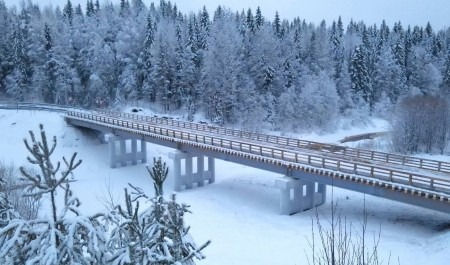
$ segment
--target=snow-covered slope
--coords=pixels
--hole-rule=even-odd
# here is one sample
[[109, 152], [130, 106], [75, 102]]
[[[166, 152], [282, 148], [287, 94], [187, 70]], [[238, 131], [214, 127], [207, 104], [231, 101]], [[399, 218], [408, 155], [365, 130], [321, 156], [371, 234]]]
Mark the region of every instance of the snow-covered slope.
[[[205, 251], [207, 259], [196, 264], [233, 265], [246, 265], [250, 264], [267, 265], [280, 264], [292, 265], [307, 264], [306, 253], [310, 252], [308, 241], [311, 237], [311, 225], [314, 211], [308, 211], [291, 216], [278, 215], [278, 191], [274, 186], [275, 174], [223, 161], [216, 161], [216, 183], [200, 188], [183, 191], [178, 194], [179, 201], [190, 204], [193, 213], [187, 217], [187, 223], [192, 226], [191, 233], [199, 244], [211, 238], [212, 243]], [[59, 114], [34, 111], [16, 111], [0, 110], [0, 160], [5, 163], [14, 162], [17, 166], [26, 164], [27, 152], [22, 142], [23, 138], [28, 137], [28, 129], [37, 132], [39, 123], [43, 123], [48, 136], [57, 136], [58, 146], [54, 156], [54, 160], [77, 152], [83, 163], [75, 172], [75, 177], [78, 181], [72, 185], [75, 193], [82, 201], [82, 208], [86, 214], [104, 210], [105, 201], [121, 202], [124, 188], [130, 183], [139, 186], [151, 194], [152, 186], [144, 165], [129, 166], [110, 170], [108, 160], [108, 146], [100, 141], [96, 136], [68, 126]], [[372, 241], [373, 236], [381, 230], [381, 239], [379, 245], [379, 252], [386, 264], [391, 255], [391, 264], [397, 264], [397, 258], [401, 264], [448, 264], [450, 259], [450, 216], [370, 196], [365, 196], [368, 218], [368, 240]], [[330, 200], [337, 201], [342, 215], [357, 228], [361, 226], [364, 195], [329, 187], [328, 192], [327, 203], [318, 209], [324, 214], [323, 221], [330, 215]], [[164, 147], [148, 144], [149, 162], [153, 156], [160, 156], [170, 164], [167, 154], [173, 150]], [[341, 132], [331, 135], [305, 135], [301, 137], [329, 142], [334, 142], [352, 131]], [[172, 179], [166, 182], [166, 195], [172, 191]], [[375, 126], [368, 131], [385, 129]]]

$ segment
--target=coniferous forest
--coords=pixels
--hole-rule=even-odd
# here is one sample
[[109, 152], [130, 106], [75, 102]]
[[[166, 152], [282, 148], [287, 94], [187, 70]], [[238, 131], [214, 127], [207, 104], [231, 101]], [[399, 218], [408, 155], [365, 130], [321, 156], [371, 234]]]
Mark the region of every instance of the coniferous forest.
[[61, 8], [40, 7], [30, 1], [20, 7], [7, 8], [4, 2], [0, 0], [0, 96], [15, 101], [42, 102], [90, 108], [103, 108], [143, 102], [158, 107], [162, 112], [181, 110], [191, 121], [197, 112], [216, 124], [240, 125], [245, 129], [256, 130], [262, 127], [294, 131], [331, 128], [339, 115], [353, 116], [382, 115], [404, 97], [412, 95], [446, 96], [450, 88], [450, 29], [435, 31], [431, 25], [403, 25], [400, 21], [389, 27], [383, 20], [379, 25], [367, 25], [363, 22], [351, 21], [345, 26], [340, 18], [315, 25], [299, 18], [289, 21], [283, 19], [277, 12], [270, 18], [262, 16], [260, 8], [234, 11], [219, 5], [211, 15], [206, 8], [195, 13], [185, 14], [175, 5], [165, 0], [147, 5], [141, 0], [121, 0], [119, 4], [100, 4], [98, 0], [87, 0], [85, 6], [73, 6], [70, 0]]

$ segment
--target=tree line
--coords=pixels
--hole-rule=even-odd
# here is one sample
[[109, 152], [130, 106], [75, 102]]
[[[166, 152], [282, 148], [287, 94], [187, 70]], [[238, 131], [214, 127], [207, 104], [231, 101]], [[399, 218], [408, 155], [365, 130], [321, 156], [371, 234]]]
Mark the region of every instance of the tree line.
[[201, 113], [212, 122], [219, 124], [240, 125], [245, 129], [259, 129], [263, 126], [273, 129], [298, 130], [333, 127], [337, 115], [365, 115], [376, 114], [393, 105], [401, 98], [411, 95], [447, 95], [450, 87], [450, 30], [435, 31], [429, 23], [424, 26], [410, 26], [397, 22], [391, 28], [383, 20], [380, 25], [367, 25], [363, 22], [350, 21], [345, 27], [340, 17], [328, 24], [324, 21], [316, 25], [297, 18], [292, 21], [285, 20], [276, 12], [273, 20], [262, 16], [260, 8], [234, 11], [219, 5], [212, 15], [204, 8], [196, 13], [185, 14], [169, 1], [162, 0], [157, 4], [145, 5], [142, 0], [121, 0], [117, 6], [111, 3], [100, 4], [98, 0], [87, 0], [85, 6], [75, 6], [68, 0], [63, 8], [40, 7], [30, 1], [19, 7], [7, 8], [4, 1], [0, 0], [0, 94], [15, 101], [36, 101], [93, 108], [113, 107], [132, 102], [148, 102], [164, 111], [182, 110], [191, 121], [196, 113]]

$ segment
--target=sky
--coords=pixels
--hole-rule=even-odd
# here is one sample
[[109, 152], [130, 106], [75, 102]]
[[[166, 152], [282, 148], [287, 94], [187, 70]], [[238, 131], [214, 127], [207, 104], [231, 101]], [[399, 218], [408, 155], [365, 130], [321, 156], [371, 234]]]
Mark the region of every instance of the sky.
[[[450, 26], [450, 19], [447, 17], [450, 12], [450, 0], [445, 0], [345, 0], [172, 0], [171, 3], [176, 3], [182, 12], [186, 12], [197, 11], [205, 5], [211, 13], [220, 5], [224, 5], [234, 11], [251, 8], [254, 12], [259, 5], [265, 18], [273, 19], [276, 9], [281, 17], [291, 20], [296, 17], [318, 24], [324, 19], [329, 25], [340, 16], [346, 25], [351, 19], [358, 21], [362, 20], [367, 24], [375, 24], [379, 25], [384, 18], [391, 27], [394, 22], [401, 21], [404, 26], [409, 25], [416, 25], [425, 26], [429, 21], [435, 30], [439, 30], [444, 28]], [[68, 0], [33, 0], [33, 2], [45, 6], [50, 4], [63, 6]], [[4, 0], [8, 6], [19, 4], [21, 0]], [[87, 0], [70, 0], [75, 4], [80, 3], [84, 9]], [[152, 1], [148, 0], [142, 0], [148, 5]], [[119, 2], [119, 0], [112, 0], [112, 2]], [[156, 0], [155, 3], [160, 3]]]

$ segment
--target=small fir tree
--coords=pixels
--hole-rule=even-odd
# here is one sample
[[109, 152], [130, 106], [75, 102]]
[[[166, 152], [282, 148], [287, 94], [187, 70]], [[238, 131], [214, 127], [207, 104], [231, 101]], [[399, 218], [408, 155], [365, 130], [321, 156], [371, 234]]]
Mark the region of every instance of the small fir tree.
[[112, 251], [110, 262], [114, 264], [126, 265], [131, 264], [153, 265], [186, 264], [194, 264], [194, 258], [199, 259], [203, 259], [206, 257], [200, 252], [211, 242], [209, 241], [198, 248], [189, 234], [189, 228], [184, 225], [184, 214], [189, 212], [187, 205], [177, 203], [175, 194], [172, 196], [170, 201], [166, 201], [163, 196], [163, 184], [168, 174], [168, 169], [161, 159], [154, 158], [154, 164], [152, 168], [146, 167], [153, 181], [155, 192], [155, 196], [150, 200], [151, 207], [140, 212], [140, 205], [139, 200], [142, 198], [148, 199], [149, 197], [140, 188], [130, 185], [133, 191], [130, 193], [125, 188], [125, 208], [118, 206], [115, 218], [117, 226], [113, 229], [110, 244]]
[[[46, 264], [50, 265], [69, 264], [104, 264], [106, 251], [106, 227], [100, 223], [102, 214], [97, 214], [91, 217], [81, 215], [78, 208], [81, 202], [72, 194], [69, 183], [75, 181], [68, 178], [73, 175], [73, 171], [81, 164], [81, 160], [76, 160], [76, 153], [72, 154], [70, 161], [63, 157], [66, 168], [62, 171], [60, 161], [53, 165], [51, 157], [56, 147], [56, 138], [54, 136], [49, 146], [43, 126], [40, 124], [40, 131], [41, 141], [37, 140], [34, 133], [30, 131], [31, 142], [24, 140], [26, 148], [32, 154], [27, 158], [30, 163], [39, 167], [40, 173], [32, 174], [23, 167], [19, 168], [25, 179], [28, 181], [27, 196], [38, 198], [44, 195], [50, 195], [51, 217], [26, 221], [21, 219], [11, 220], [8, 225], [0, 229], [0, 257], [1, 264]], [[62, 209], [58, 211], [56, 202], [57, 191], [62, 191], [64, 195], [64, 203]]]

